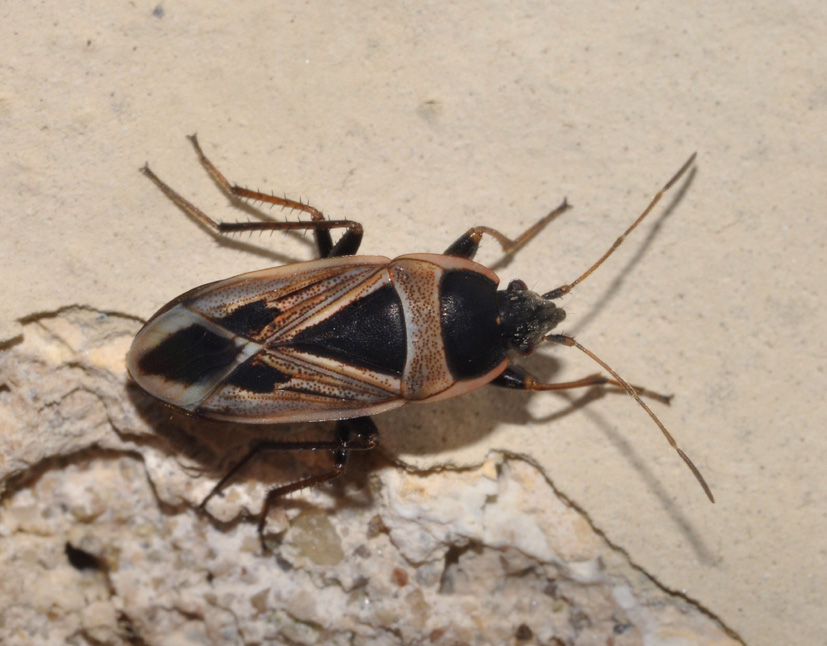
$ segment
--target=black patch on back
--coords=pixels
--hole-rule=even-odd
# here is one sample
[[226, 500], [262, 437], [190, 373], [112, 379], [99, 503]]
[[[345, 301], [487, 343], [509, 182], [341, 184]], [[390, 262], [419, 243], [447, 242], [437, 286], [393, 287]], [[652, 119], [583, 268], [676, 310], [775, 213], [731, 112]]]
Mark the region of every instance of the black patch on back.
[[270, 393], [274, 391], [276, 384], [288, 382], [292, 376], [260, 361], [254, 356], [242, 364], [228, 376], [227, 383], [253, 393]]
[[297, 334], [290, 344], [300, 350], [335, 359], [341, 362], [396, 375], [403, 375], [406, 358], [406, 333], [401, 301], [393, 285], [387, 285], [349, 305], [315, 326]]
[[453, 377], [458, 380], [470, 379], [481, 376], [493, 369], [505, 358], [505, 346], [498, 322], [497, 285], [486, 276], [470, 270], [446, 270], [440, 285], [441, 317], [442, 333], [448, 367]]
[[268, 308], [265, 300], [259, 300], [240, 307], [218, 321], [223, 327], [240, 336], [249, 339], [258, 339], [262, 330], [272, 323], [275, 317], [279, 314], [279, 310], [275, 308]]
[[214, 372], [221, 370], [233, 362], [241, 350], [232, 340], [216, 334], [196, 323], [176, 332], [140, 358], [137, 365], [143, 373], [160, 376], [168, 380], [186, 384], [190, 384], [209, 379]]

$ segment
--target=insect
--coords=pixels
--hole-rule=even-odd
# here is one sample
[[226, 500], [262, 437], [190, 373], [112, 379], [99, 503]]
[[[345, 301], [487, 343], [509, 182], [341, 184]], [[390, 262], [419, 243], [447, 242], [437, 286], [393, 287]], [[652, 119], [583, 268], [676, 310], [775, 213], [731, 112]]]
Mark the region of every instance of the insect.
[[[624, 389], [649, 414], [694, 475], [711, 501], [715, 499], [701, 474], [640, 395], [667, 399], [626, 382], [608, 365], [572, 337], [550, 332], [565, 319], [565, 311], [555, 302], [596, 271], [692, 165], [694, 154], [654, 197], [643, 212], [610, 248], [577, 279], [543, 294], [532, 292], [522, 280], [512, 280], [504, 290], [498, 290], [499, 279], [490, 269], [473, 261], [483, 235], [492, 237], [508, 254], [516, 251], [569, 206], [565, 201], [514, 240], [487, 226], [471, 227], [441, 254], [417, 253], [394, 258], [356, 255], [364, 232], [358, 221], [329, 219], [308, 204], [257, 192], [231, 184], [206, 157], [195, 135], [189, 137], [203, 166], [228, 196], [285, 207], [306, 213], [310, 221], [218, 223], [173, 190], [146, 166], [142, 170], [182, 211], [219, 234], [253, 231], [313, 230], [320, 259], [256, 271], [200, 286], [174, 299], [155, 313], [138, 333], [126, 358], [130, 375], [143, 390], [176, 409], [204, 418], [249, 424], [336, 420], [335, 438], [329, 441], [261, 441], [216, 485], [201, 507], [256, 455], [265, 450], [330, 450], [333, 464], [330, 470], [269, 490], [258, 527], [261, 532], [270, 507], [279, 496], [335, 478], [344, 472], [351, 451], [374, 449], [380, 436], [371, 416], [411, 403], [427, 403], [455, 397], [489, 384], [528, 391], [551, 391], [605, 385]], [[542, 383], [516, 364], [515, 358], [529, 355], [543, 341], [575, 347], [597, 362], [610, 376], [596, 374], [564, 383]], [[344, 229], [334, 245], [332, 229]]]

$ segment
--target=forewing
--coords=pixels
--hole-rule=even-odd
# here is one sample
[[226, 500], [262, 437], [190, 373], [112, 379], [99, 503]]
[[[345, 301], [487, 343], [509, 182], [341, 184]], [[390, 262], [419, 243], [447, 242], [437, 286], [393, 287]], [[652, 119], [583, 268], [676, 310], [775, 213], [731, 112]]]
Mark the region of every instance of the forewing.
[[387, 371], [315, 352], [310, 348], [292, 346], [293, 339], [368, 295], [390, 288], [386, 258], [357, 256], [318, 260], [254, 272], [199, 287], [173, 301], [152, 318], [136, 337], [128, 358], [129, 373], [149, 393], [170, 404], [210, 418], [256, 423], [341, 419], [377, 413], [401, 406], [399, 376]]

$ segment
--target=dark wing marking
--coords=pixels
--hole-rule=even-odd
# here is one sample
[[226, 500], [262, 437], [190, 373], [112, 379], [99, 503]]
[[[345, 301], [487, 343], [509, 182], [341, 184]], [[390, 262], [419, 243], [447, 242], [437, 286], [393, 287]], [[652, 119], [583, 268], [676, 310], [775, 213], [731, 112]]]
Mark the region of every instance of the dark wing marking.
[[[155, 375], [156, 388], [147, 385], [146, 375], [139, 381], [149, 392], [167, 402], [210, 418], [258, 423], [338, 419], [373, 414], [403, 405], [400, 395], [399, 355], [381, 361], [382, 350], [360, 362], [347, 355], [359, 352], [332, 334], [335, 321], [342, 311], [363, 312], [358, 306], [365, 298], [389, 302], [386, 290], [390, 288], [386, 257], [346, 257], [307, 262], [245, 274], [194, 289], [147, 325], [154, 342], [147, 342], [143, 357], [157, 356], [159, 349], [191, 327], [205, 331], [204, 337], [217, 338], [231, 350], [210, 362], [210, 370], [199, 373], [194, 383], [187, 369], [189, 384], [176, 380], [176, 367], [167, 368], [167, 375]], [[136, 371], [141, 374], [142, 362], [136, 361]], [[140, 345], [142, 332], [135, 340]], [[189, 348], [197, 354], [198, 346]]]

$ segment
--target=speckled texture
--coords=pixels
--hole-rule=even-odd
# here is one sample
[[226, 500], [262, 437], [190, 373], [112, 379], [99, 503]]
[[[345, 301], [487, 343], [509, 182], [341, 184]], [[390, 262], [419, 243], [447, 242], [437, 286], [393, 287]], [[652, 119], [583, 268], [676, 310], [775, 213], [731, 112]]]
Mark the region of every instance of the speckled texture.
[[[376, 419], [387, 455], [424, 469], [478, 466], [497, 450], [525, 456], [615, 545], [662, 585], [695, 599], [752, 646], [823, 643], [827, 585], [827, 469], [827, 410], [824, 400], [825, 264], [827, 77], [823, 3], [692, 2], [502, 2], [458, 3], [247, 2], [242, 5], [207, 0], [170, 3], [7, 3], [0, 17], [0, 359], [29, 341], [44, 345], [35, 362], [19, 361], [0, 377], [0, 473], [61, 469], [49, 456], [72, 454], [92, 444], [142, 461], [168, 515], [192, 508], [212, 482], [197, 470], [239, 457], [220, 452], [229, 439], [243, 447], [246, 434], [211, 428], [195, 441], [195, 430], [136, 414], [134, 392], [124, 406], [121, 367], [127, 339], [106, 351], [111, 370], [81, 368], [92, 357], [65, 335], [45, 329], [41, 315], [79, 305], [103, 313], [131, 330], [169, 299], [199, 284], [312, 256], [312, 242], [298, 234], [238, 238], [220, 244], [168, 202], [138, 170], [144, 162], [215, 218], [245, 220], [254, 214], [233, 209], [200, 166], [184, 136], [197, 130], [207, 155], [235, 182], [309, 201], [330, 216], [355, 218], [366, 226], [362, 252], [386, 256], [442, 250], [472, 225], [494, 226], [513, 236], [568, 197], [573, 207], [506, 264], [495, 244], [483, 244], [479, 257], [505, 281], [520, 277], [533, 289], [552, 289], [574, 277], [601, 253], [693, 150], [699, 151], [695, 173], [601, 270], [563, 300], [568, 316], [563, 327], [634, 383], [677, 395], [670, 406], [655, 409], [708, 478], [719, 502], [711, 506], [655, 428], [628, 398], [478, 391], [460, 399], [387, 413]], [[553, 380], [578, 378], [597, 370], [585, 357], [555, 346], [541, 351], [526, 364], [537, 376]], [[255, 509], [265, 485], [283, 472], [260, 468], [209, 506], [211, 513], [232, 522], [240, 504]], [[113, 381], [106, 397], [91, 376]], [[274, 529], [290, 522], [273, 514]], [[268, 210], [276, 218], [299, 215]]]
[[[395, 644], [590, 643], [737, 644], [710, 615], [684, 598], [664, 590], [595, 532], [584, 516], [563, 502], [538, 470], [524, 461], [493, 455], [477, 469], [416, 474], [376, 461], [356, 461], [353, 478], [338, 489], [322, 488], [289, 498], [273, 512], [266, 533], [270, 553], [263, 553], [254, 523], [241, 520], [244, 508], [257, 509], [261, 499], [260, 484], [243, 478], [200, 515], [195, 509], [210, 478], [194, 469], [172, 445], [174, 420], [164, 420], [165, 434], [146, 433], [148, 402], [142, 416], [125, 394], [123, 370], [111, 361], [134, 331], [136, 323], [86, 310], [72, 310], [26, 325], [25, 341], [4, 352], [0, 374], [29, 396], [9, 403], [29, 420], [59, 420], [60, 429], [87, 428], [90, 433], [38, 433], [24, 425], [4, 434], [4, 454], [35, 463], [31, 471], [9, 460], [5, 474], [25, 477], [13, 483], [0, 516], [0, 599], [4, 644], [124, 644], [135, 638], [151, 644]], [[24, 439], [36, 434], [43, 454], [36, 459], [26, 452]], [[79, 405], [76, 392], [84, 392], [101, 406]], [[37, 365], [45, 369], [37, 383], [24, 381]]]

